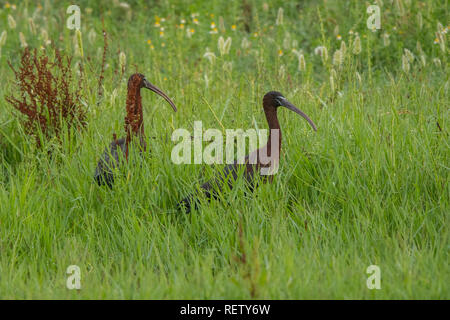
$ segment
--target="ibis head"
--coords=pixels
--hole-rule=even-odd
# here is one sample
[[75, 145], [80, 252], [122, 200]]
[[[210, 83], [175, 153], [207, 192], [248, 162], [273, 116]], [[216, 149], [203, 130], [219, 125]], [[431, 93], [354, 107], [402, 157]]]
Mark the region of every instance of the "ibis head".
[[308, 122], [315, 131], [317, 131], [317, 128], [313, 121], [303, 112], [300, 110], [284, 97], [280, 92], [275, 91], [271, 91], [267, 93], [266, 93], [263, 99], [263, 105], [266, 110], [273, 109], [271, 110], [276, 110], [277, 108], [281, 106], [286, 108], [296, 113], [301, 116], [306, 120], [308, 121]]
[[128, 88], [129, 90], [136, 86], [140, 89], [141, 88], [145, 88], [150, 90], [154, 92], [162, 97], [171, 105], [176, 113], [177, 109], [175, 105], [171, 99], [160, 89], [154, 85], [149, 82], [144, 75], [139, 73], [134, 73], [136, 74], [131, 75], [128, 82]]

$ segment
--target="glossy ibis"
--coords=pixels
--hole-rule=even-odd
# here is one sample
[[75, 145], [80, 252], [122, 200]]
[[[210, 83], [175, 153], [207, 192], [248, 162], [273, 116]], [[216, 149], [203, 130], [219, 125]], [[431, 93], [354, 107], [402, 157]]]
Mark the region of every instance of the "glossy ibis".
[[142, 105], [140, 92], [141, 88], [146, 88], [156, 93], [161, 96], [171, 105], [175, 112], [178, 110], [172, 100], [162, 91], [147, 80], [144, 75], [137, 73], [131, 76], [128, 81], [126, 107], [127, 114], [125, 118], [125, 122], [126, 138], [116, 139], [114, 134], [114, 141], [106, 148], [97, 165], [94, 177], [96, 181], [99, 185], [107, 184], [110, 188], [114, 182], [113, 172], [114, 168], [118, 167], [120, 162], [119, 157], [119, 151], [128, 159], [128, 147], [133, 136], [139, 137], [139, 146], [141, 152], [146, 150], [146, 144], [144, 130]]
[[[201, 185], [200, 190], [209, 201], [212, 198], [217, 199], [219, 193], [226, 183], [231, 190], [241, 171], [248, 186], [251, 192], [256, 186], [257, 175], [262, 175], [262, 169], [268, 169], [272, 165], [278, 166], [281, 147], [281, 131], [277, 115], [277, 110], [280, 105], [296, 113], [306, 119], [315, 131], [317, 131], [315, 124], [310, 118], [291, 103], [279, 92], [275, 91], [271, 91], [266, 93], [263, 99], [263, 107], [270, 130], [268, 141], [266, 145], [248, 155], [239, 163], [236, 161], [232, 164], [226, 166], [221, 174], [216, 178]], [[184, 207], [186, 214], [190, 212], [193, 205], [197, 208], [198, 200], [193, 193], [179, 202], [178, 206], [181, 211]], [[263, 181], [269, 180], [271, 182], [273, 176], [265, 170]], [[273, 159], [272, 163], [267, 162], [264, 157]]]

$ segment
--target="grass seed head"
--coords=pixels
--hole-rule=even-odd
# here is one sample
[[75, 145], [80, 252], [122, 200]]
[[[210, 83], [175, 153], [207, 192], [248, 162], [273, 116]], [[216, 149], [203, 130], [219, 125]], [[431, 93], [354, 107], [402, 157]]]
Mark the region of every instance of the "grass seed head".
[[284, 24], [283, 23], [284, 10], [281, 6], [278, 10], [277, 14], [276, 23], [277, 26], [280, 25]]
[[410, 70], [410, 65], [408, 57], [404, 54], [403, 56], [402, 54], [402, 70], [406, 73], [408, 73]]
[[26, 39], [23, 33], [21, 32], [19, 32], [19, 38], [21, 47], [24, 48], [28, 47], [28, 45], [26, 41]]
[[362, 50], [361, 45], [361, 41], [359, 35], [356, 35], [355, 39], [354, 37], [353, 48], [353, 52], [355, 55], [359, 55], [360, 54]]
[[2, 31], [2, 32], [0, 36], [0, 47], [4, 46], [6, 44], [7, 36], [7, 31], [6, 30]]
[[11, 29], [15, 29], [16, 27], [16, 22], [14, 18], [10, 15], [8, 15], [8, 24], [10, 28]]

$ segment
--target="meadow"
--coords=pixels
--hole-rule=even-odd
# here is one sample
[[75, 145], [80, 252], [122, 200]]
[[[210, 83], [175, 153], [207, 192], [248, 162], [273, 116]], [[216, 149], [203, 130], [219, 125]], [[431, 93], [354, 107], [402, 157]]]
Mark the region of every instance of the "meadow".
[[[256, 1], [166, 1], [7, 1], [0, 0], [0, 236], [0, 299], [450, 299], [449, 236], [449, 77], [447, 37], [449, 30], [448, 0], [379, 0], [371, 2], [380, 9], [380, 29], [368, 28], [367, 1], [354, 0]], [[179, 127], [192, 131], [194, 122], [202, 120], [203, 128], [267, 129], [262, 106], [263, 95], [270, 90], [278, 90], [315, 122], [319, 130], [315, 133], [304, 120], [287, 110], [278, 110], [283, 137], [280, 169], [271, 184], [265, 184], [248, 194], [240, 181], [218, 201], [205, 202], [188, 216], [177, 211], [176, 203], [223, 167], [203, 164], [178, 165], [171, 162], [171, 133]], [[24, 130], [23, 116], [4, 99], [18, 90], [10, 65], [17, 67], [25, 47], [52, 56], [53, 46], [72, 57], [73, 77], [82, 79], [81, 100], [86, 112], [86, 127], [43, 140], [41, 147]], [[150, 154], [131, 159], [112, 189], [96, 185], [92, 177], [99, 157], [114, 135], [124, 136], [125, 103], [128, 77], [138, 71], [172, 98], [178, 108], [177, 114], [161, 97], [143, 89], [142, 96], [145, 128]], [[74, 3], [81, 9], [81, 37], [67, 27], [67, 8]], [[69, 290], [66, 286], [68, 266], [77, 264], [81, 272], [81, 290]], [[377, 265], [381, 273], [381, 289], [369, 289], [367, 267]], [[103, 64], [104, 79], [99, 81]], [[103, 31], [107, 38], [106, 52]]]

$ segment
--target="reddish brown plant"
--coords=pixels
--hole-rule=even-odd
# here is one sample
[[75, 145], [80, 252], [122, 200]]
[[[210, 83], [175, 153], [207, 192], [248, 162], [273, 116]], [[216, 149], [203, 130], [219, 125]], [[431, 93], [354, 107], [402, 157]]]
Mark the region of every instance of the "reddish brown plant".
[[102, 22], [103, 28], [102, 32], [103, 32], [104, 45], [103, 48], [102, 61], [100, 74], [98, 80], [98, 95], [97, 104], [99, 104], [103, 95], [103, 86], [104, 74], [106, 62], [106, 56], [108, 48], [107, 35], [105, 27], [103, 18], [102, 17]]
[[69, 128], [73, 127], [80, 128], [86, 126], [86, 113], [80, 102], [81, 86], [81, 76], [78, 83], [74, 83], [71, 66], [71, 57], [63, 57], [60, 51], [54, 49], [55, 58], [50, 61], [49, 57], [45, 54], [39, 55], [36, 49], [32, 51], [25, 49], [22, 55], [19, 69], [16, 71], [13, 67], [10, 62], [8, 62], [15, 75], [17, 88], [18, 92], [17, 95], [11, 94], [5, 98], [10, 104], [22, 114], [26, 133], [34, 137], [36, 141], [37, 146], [41, 148], [41, 141], [39, 135], [39, 129], [44, 138], [49, 138], [54, 136], [60, 138], [61, 131], [65, 125]]

